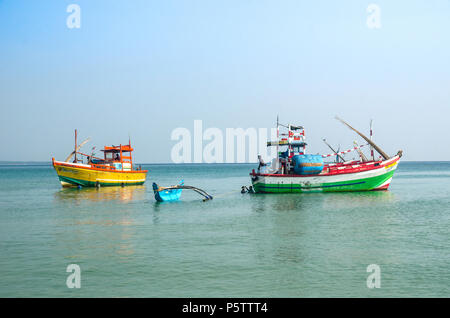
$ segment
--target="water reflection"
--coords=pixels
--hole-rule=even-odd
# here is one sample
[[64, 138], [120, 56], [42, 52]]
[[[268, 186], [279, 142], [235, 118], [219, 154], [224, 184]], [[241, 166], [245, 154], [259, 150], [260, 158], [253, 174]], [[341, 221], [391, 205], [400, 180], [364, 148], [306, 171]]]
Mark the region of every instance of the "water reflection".
[[[290, 264], [296, 266], [300, 266], [313, 255], [329, 252], [326, 244], [321, 247], [322, 251], [318, 252], [315, 242], [320, 242], [319, 238], [329, 236], [331, 240], [336, 240], [336, 232], [348, 233], [348, 238], [355, 234], [364, 237], [367, 228], [381, 228], [381, 236], [390, 237], [390, 233], [383, 229], [383, 225], [392, 221], [393, 216], [382, 214], [386, 207], [395, 203], [395, 195], [388, 191], [373, 191], [369, 192], [316, 193], [300, 194], [259, 194], [252, 196], [250, 202], [252, 211], [263, 217], [256, 218], [255, 222], [259, 224], [258, 229], [252, 232], [254, 236], [254, 250], [260, 262], [264, 263], [267, 258], [282, 264]], [[367, 212], [372, 215], [367, 218], [360, 218]], [[343, 225], [339, 222], [342, 218], [346, 220]], [[379, 211], [379, 214], [369, 211]]]
[[131, 261], [136, 252], [135, 243], [137, 238], [136, 227], [132, 220], [124, 216], [123, 220], [119, 220], [111, 222], [105, 222], [94, 220], [60, 224], [64, 227], [64, 233], [58, 233], [56, 236], [56, 241], [58, 245], [59, 251], [66, 258], [80, 262], [87, 260], [95, 260], [106, 257], [120, 261]]
[[136, 205], [125, 205], [121, 204], [139, 201], [144, 207], [146, 196], [146, 186], [129, 186], [125, 187], [79, 188], [65, 188], [53, 194], [55, 201], [62, 204], [56, 206], [57, 215], [56, 219], [60, 228], [65, 229], [59, 233], [61, 239], [57, 240], [65, 253], [65, 257], [81, 260], [86, 259], [95, 259], [99, 257], [116, 257], [121, 261], [129, 261], [135, 256], [135, 248], [136, 232], [138, 224], [137, 219], [140, 209], [136, 209]]
[[74, 188], [64, 188], [59, 191], [55, 193], [55, 199], [59, 201], [66, 201], [75, 203], [79, 203], [83, 201], [99, 202], [106, 201], [119, 201], [124, 203], [129, 202], [135, 200], [145, 200], [146, 187], [142, 185], [140, 186], [112, 187], [92, 188], [84, 188], [80, 189]]
[[322, 205], [321, 207], [326, 210], [333, 210], [361, 208], [365, 208], [374, 207], [377, 205], [383, 205], [387, 203], [391, 203], [395, 201], [395, 195], [388, 191], [368, 191], [364, 192], [351, 192], [333, 193], [325, 194], [323, 199], [321, 203]]
[[258, 194], [252, 196], [252, 209], [254, 212], [273, 211], [283, 212], [290, 211], [300, 211], [314, 207], [326, 210], [335, 209], [346, 209], [370, 207], [379, 204], [391, 203], [395, 201], [395, 195], [388, 191], [368, 191], [364, 192], [347, 192], [325, 193], [291, 194]]

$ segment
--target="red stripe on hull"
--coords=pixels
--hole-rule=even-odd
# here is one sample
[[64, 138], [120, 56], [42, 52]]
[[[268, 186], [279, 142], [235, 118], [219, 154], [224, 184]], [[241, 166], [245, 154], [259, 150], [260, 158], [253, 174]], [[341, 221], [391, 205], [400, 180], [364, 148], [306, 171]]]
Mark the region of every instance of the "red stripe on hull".
[[391, 184], [389, 183], [381, 187], [379, 187], [373, 190], [388, 190], [389, 185]]

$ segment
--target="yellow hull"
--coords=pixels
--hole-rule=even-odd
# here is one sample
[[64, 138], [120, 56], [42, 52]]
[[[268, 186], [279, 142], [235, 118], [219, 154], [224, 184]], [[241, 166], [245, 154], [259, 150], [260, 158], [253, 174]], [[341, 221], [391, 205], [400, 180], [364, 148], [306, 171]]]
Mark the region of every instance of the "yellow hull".
[[137, 171], [104, 171], [106, 170], [92, 168], [90, 165], [76, 164], [54, 161], [53, 165], [63, 187], [64, 186], [108, 186], [143, 185], [146, 179], [147, 170]]

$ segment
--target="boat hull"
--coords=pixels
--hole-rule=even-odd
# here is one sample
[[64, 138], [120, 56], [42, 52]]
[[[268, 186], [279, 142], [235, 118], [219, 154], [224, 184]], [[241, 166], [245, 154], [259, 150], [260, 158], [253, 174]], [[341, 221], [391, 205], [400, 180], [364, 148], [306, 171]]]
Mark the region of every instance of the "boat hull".
[[67, 163], [63, 162], [53, 161], [53, 165], [56, 172], [63, 187], [73, 187], [80, 186], [87, 187], [110, 186], [141, 185], [145, 183], [147, 171], [146, 170], [138, 171], [108, 171], [101, 169], [97, 169], [93, 168], [89, 165]]
[[166, 202], [177, 201], [179, 200], [181, 195], [182, 189], [179, 189], [175, 190], [166, 190], [156, 191], [154, 192], [155, 196], [155, 200], [159, 202]]
[[387, 190], [397, 167], [399, 162], [399, 157], [397, 156], [367, 170], [351, 173], [328, 174], [312, 176], [290, 175], [277, 175], [257, 174], [252, 176], [252, 181], [253, 187], [256, 193], [298, 193], [321, 192], [369, 191], [374, 190]]
[[[178, 201], [180, 198], [182, 191], [182, 189], [170, 188], [172, 187], [166, 188], [161, 188], [155, 183], [152, 184], [155, 198], [156, 201], [161, 202], [165, 202]], [[183, 180], [179, 183], [179, 186], [185, 185]]]

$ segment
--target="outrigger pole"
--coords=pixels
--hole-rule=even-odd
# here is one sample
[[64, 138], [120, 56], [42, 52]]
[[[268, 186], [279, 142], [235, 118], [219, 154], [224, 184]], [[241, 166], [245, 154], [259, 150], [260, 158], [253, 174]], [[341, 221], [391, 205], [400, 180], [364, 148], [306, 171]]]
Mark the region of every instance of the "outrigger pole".
[[179, 188], [184, 189], [191, 189], [193, 190], [204, 197], [203, 201], [211, 200], [214, 198], [205, 191], [201, 189], [191, 186], [178, 186]]
[[203, 201], [211, 200], [214, 198], [205, 191], [199, 188], [193, 186], [183, 185], [174, 185], [176, 186], [162, 187], [158, 187], [157, 191], [170, 190], [185, 189], [189, 189], [194, 191], [204, 197]]
[[363, 134], [351, 126], [343, 120], [336, 116], [335, 118], [341, 122], [355, 132], [371, 145], [385, 160], [388, 160], [390, 157], [379, 147]]

